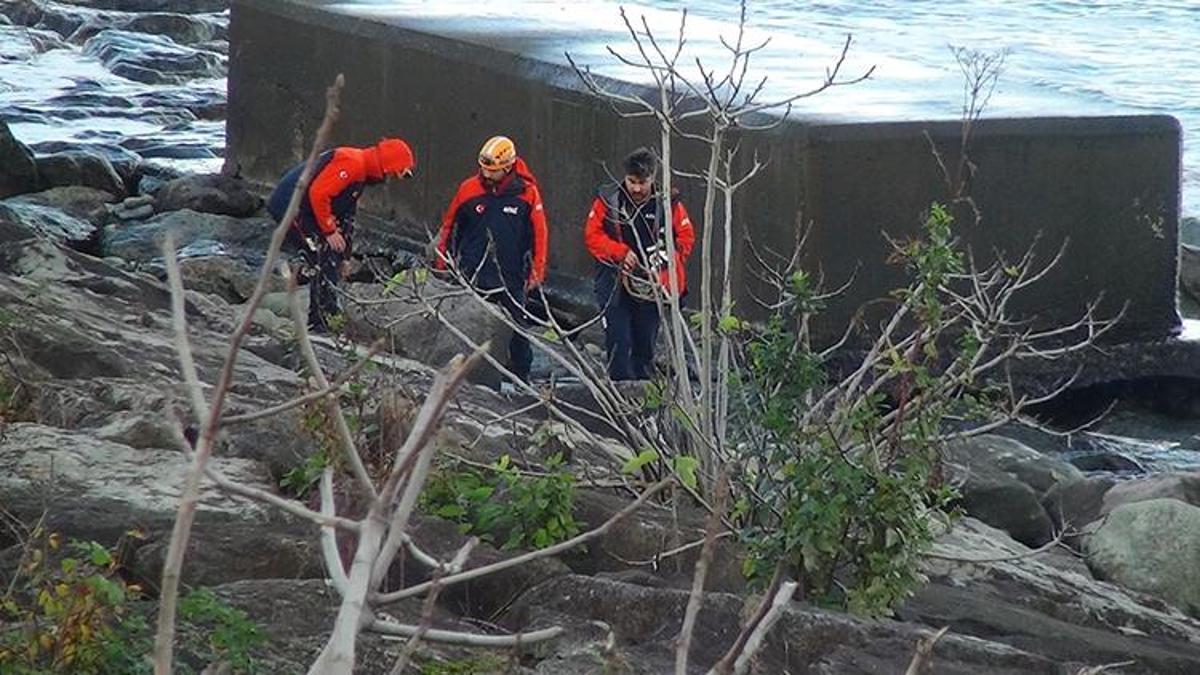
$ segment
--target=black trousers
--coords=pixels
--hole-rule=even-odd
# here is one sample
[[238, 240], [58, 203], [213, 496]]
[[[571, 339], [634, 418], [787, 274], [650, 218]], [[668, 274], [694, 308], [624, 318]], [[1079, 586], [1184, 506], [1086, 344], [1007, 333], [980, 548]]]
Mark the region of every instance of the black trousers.
[[[488, 300], [501, 306], [515, 323], [522, 327], [530, 326], [530, 320], [524, 308], [526, 300], [526, 295], [522, 286], [507, 289], [498, 289], [491, 291], [480, 291]], [[509, 369], [523, 381], [528, 381], [532, 363], [532, 346], [526, 337], [514, 329], [508, 345], [509, 357]]]
[[605, 343], [608, 360], [609, 377], [614, 381], [636, 379], [641, 380], [652, 378], [654, 371], [654, 355], [661, 318], [656, 303], [638, 300], [632, 297], [622, 288], [618, 287], [614, 291], [604, 313], [605, 329]]
[[340, 270], [342, 262], [347, 259], [350, 246], [348, 237], [346, 250], [341, 253], [334, 251], [319, 234], [310, 238], [316, 245], [315, 250], [308, 245], [297, 229], [289, 228], [285, 244], [290, 250], [299, 252], [308, 268], [309, 282], [308, 328], [314, 332], [325, 333], [329, 332], [329, 319], [341, 313], [336, 288], [340, 280]]

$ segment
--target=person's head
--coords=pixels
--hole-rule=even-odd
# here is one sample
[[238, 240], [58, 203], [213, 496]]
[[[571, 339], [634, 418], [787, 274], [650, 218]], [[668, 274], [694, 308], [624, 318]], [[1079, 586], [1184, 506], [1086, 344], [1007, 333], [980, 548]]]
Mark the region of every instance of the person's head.
[[498, 135], [490, 138], [485, 142], [479, 152], [478, 159], [481, 175], [484, 179], [494, 182], [501, 180], [511, 171], [517, 159], [515, 145], [512, 140], [505, 136]]
[[658, 170], [658, 160], [654, 152], [642, 146], [630, 153], [624, 161], [624, 172], [623, 187], [633, 201], [640, 204], [647, 200], [653, 194], [655, 176]]
[[402, 179], [412, 177], [415, 167], [416, 160], [411, 148], [405, 141], [395, 138], [386, 138], [377, 143], [374, 147], [381, 171], [382, 177], [396, 176]]

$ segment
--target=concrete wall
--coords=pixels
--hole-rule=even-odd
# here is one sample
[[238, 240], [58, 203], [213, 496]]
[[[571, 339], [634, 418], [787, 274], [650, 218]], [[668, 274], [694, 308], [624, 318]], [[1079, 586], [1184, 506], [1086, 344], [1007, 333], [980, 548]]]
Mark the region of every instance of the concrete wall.
[[[542, 181], [551, 227], [551, 284], [564, 294], [586, 299], [593, 265], [582, 244], [582, 226], [594, 189], [633, 147], [657, 141], [649, 123], [619, 119], [607, 106], [586, 95], [570, 70], [473, 44], [323, 10], [316, 0], [233, 0], [231, 27], [227, 153], [247, 177], [270, 182], [302, 156], [311, 142], [324, 105], [323, 90], [340, 71], [348, 77], [335, 143], [366, 144], [393, 133], [412, 142], [420, 163], [415, 181], [368, 192], [362, 207], [384, 219], [382, 227], [411, 240], [424, 240], [460, 181], [474, 170], [474, 157], [483, 140], [496, 133], [509, 134]], [[978, 227], [963, 217], [959, 234], [982, 256], [997, 250], [1016, 257], [1038, 238], [1038, 251], [1049, 257], [1069, 238], [1067, 257], [1043, 283], [1022, 298], [1017, 309], [1045, 324], [1075, 320], [1088, 301], [1102, 295], [1109, 314], [1129, 303], [1118, 339], [1162, 337], [1179, 330], [1175, 302], [1180, 175], [1180, 128], [1174, 117], [992, 119], [977, 126], [972, 156], [980, 169], [971, 189], [984, 216]], [[831, 333], [864, 302], [878, 298], [902, 281], [902, 270], [883, 264], [888, 252], [882, 231], [899, 238], [916, 231], [922, 210], [933, 200], [948, 198], [926, 137], [928, 133], [954, 163], [960, 131], [958, 122], [843, 124], [791, 121], [770, 132], [744, 137], [742, 162], [757, 152], [770, 164], [743, 192], [734, 216], [759, 244], [787, 251], [800, 220], [813, 224], [806, 261], [833, 286], [855, 276], [853, 287], [833, 305], [826, 330]], [[740, 309], [753, 306], [744, 231], [737, 231], [734, 263]], [[694, 169], [706, 163], [704, 148], [683, 144], [676, 167]], [[703, 205], [700, 186], [683, 181], [684, 199], [697, 220]]]

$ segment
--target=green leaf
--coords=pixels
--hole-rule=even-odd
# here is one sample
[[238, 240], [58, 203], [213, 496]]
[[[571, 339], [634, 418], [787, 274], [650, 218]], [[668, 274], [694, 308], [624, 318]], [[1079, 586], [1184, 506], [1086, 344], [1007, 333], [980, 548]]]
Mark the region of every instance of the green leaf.
[[733, 333], [741, 329], [742, 323], [736, 316], [728, 315], [721, 318], [718, 324], [718, 330], [723, 333]]
[[546, 341], [552, 343], [557, 343], [561, 342], [561, 336], [554, 328], [547, 328], [542, 334], [542, 338]]
[[635, 456], [626, 461], [622, 468], [622, 473], [629, 474], [635, 473], [647, 465], [659, 459], [658, 453], [652, 449], [645, 449]]
[[697, 489], [697, 477], [696, 470], [698, 466], [698, 459], [688, 456], [679, 456], [674, 458], [672, 464], [674, 470], [684, 485], [692, 489]]

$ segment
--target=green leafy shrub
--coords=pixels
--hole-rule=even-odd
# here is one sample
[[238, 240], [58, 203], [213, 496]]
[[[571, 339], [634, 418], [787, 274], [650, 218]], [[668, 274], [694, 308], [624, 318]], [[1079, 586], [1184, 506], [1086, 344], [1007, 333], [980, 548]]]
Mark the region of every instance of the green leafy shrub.
[[440, 467], [432, 473], [421, 496], [422, 507], [426, 512], [459, 523], [461, 532], [475, 534], [490, 542], [503, 541], [502, 548], [543, 548], [578, 535], [579, 529], [572, 512], [575, 484], [575, 477], [561, 468], [562, 460], [557, 454], [548, 461], [548, 474], [535, 476], [522, 475], [506, 454], [487, 471], [473, 467], [456, 468]]
[[743, 568], [754, 584], [765, 584], [778, 569], [799, 581], [807, 599], [869, 615], [887, 613], [921, 582], [917, 564], [933, 540], [938, 522], [955, 495], [941, 480], [940, 437], [950, 416], [969, 414], [980, 398], [952, 382], [948, 373], [970, 371], [959, 367], [975, 356], [970, 339], [947, 342], [944, 332], [944, 289], [963, 268], [962, 255], [956, 250], [948, 211], [936, 203], [930, 208], [922, 237], [896, 246], [894, 260], [908, 266], [913, 282], [893, 296], [913, 317], [904, 331], [905, 349], [884, 347], [857, 382], [831, 376], [825, 355], [802, 338], [810, 318], [825, 308], [808, 275], [798, 271], [785, 278], [777, 310], [762, 327], [730, 322], [741, 338], [740, 367], [733, 381], [738, 394], [733, 414], [746, 469], [737, 476], [741, 489], [733, 511], [750, 554]]
[[0, 672], [21, 675], [52, 673], [77, 673], [85, 675], [108, 673], [150, 673], [151, 669], [144, 656], [150, 650], [145, 621], [131, 611], [131, 601], [140, 594], [140, 588], [123, 581], [119, 575], [120, 563], [113, 551], [95, 542], [72, 541], [64, 546], [62, 536], [37, 528], [33, 532], [9, 590], [0, 600]]
[[220, 599], [210, 589], [200, 588], [191, 591], [180, 600], [178, 614], [181, 627], [180, 634], [188, 638], [181, 641], [181, 647], [201, 663], [226, 662], [240, 673], [256, 673], [257, 669], [251, 651], [265, 640], [261, 630], [242, 610], [233, 607]]

